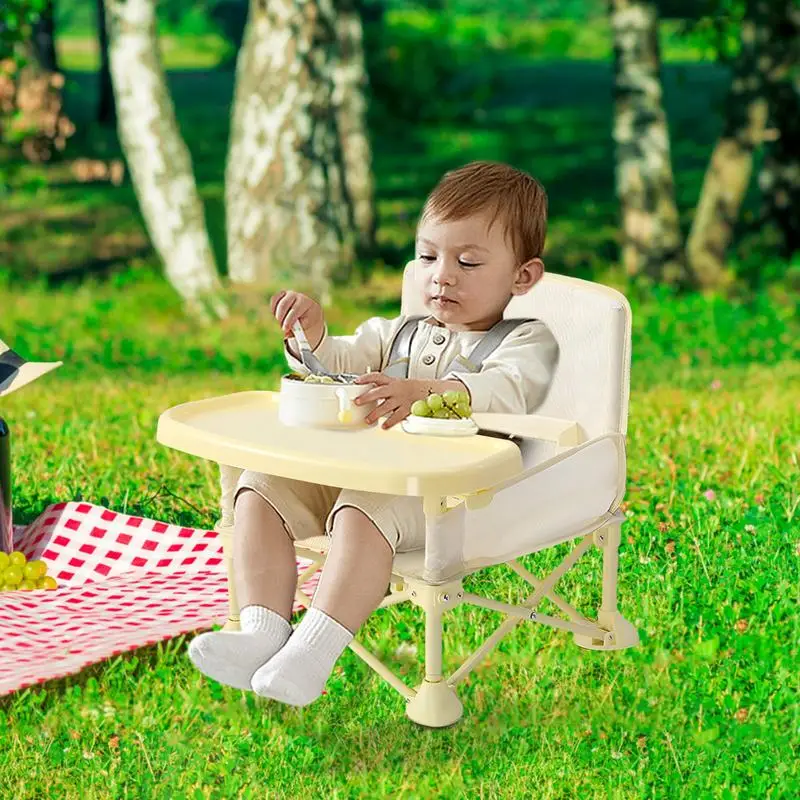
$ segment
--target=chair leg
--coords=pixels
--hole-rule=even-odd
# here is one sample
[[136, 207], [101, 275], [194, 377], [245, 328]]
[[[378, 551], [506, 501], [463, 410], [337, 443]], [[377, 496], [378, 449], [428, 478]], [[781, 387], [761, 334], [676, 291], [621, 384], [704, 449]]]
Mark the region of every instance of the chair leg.
[[603, 639], [596, 639], [586, 635], [574, 634], [574, 640], [577, 645], [586, 649], [601, 650], [616, 650], [630, 648], [639, 644], [639, 636], [634, 626], [618, 612], [617, 601], [618, 555], [620, 540], [620, 530], [624, 517], [620, 515], [612, 520], [607, 526], [596, 531], [594, 535], [595, 544], [603, 551], [603, 578], [601, 607], [598, 613], [598, 624], [610, 633]]
[[416, 689], [414, 697], [407, 703], [406, 714], [411, 720], [426, 727], [439, 728], [452, 725], [459, 721], [463, 713], [463, 707], [456, 692], [443, 677], [442, 618], [446, 610], [460, 603], [462, 595], [460, 581], [442, 586], [435, 586], [409, 581], [411, 588], [411, 600], [423, 609], [425, 616], [425, 679]]
[[235, 588], [233, 565], [233, 535], [234, 529], [233, 525], [224, 525], [220, 520], [215, 526], [215, 530], [219, 533], [222, 541], [224, 557], [227, 573], [229, 608], [228, 620], [221, 630], [228, 631], [240, 631], [239, 608]]
[[243, 470], [239, 468], [226, 465], [219, 463], [220, 479], [220, 508], [221, 516], [214, 528], [220, 535], [223, 547], [223, 554], [226, 566], [228, 587], [229, 605], [229, 611], [228, 620], [222, 628], [226, 631], [240, 631], [239, 605], [236, 596], [233, 565], [234, 500], [237, 484]]

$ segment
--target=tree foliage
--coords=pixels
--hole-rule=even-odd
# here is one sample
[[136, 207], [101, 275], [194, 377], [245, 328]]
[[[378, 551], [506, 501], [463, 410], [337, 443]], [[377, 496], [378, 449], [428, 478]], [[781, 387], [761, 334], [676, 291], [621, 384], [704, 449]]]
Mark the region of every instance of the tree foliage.
[[47, 0], [4, 0], [0, 10], [0, 59], [19, 58], [19, 50], [18, 45], [30, 40], [33, 27], [39, 20], [47, 4]]
[[0, 11], [0, 142], [20, 148], [25, 158], [31, 161], [46, 161], [56, 152], [64, 149], [67, 138], [74, 133], [74, 125], [63, 113], [62, 89], [64, 84], [63, 76], [37, 63], [35, 48], [32, 41], [34, 28], [48, 8], [48, 0], [6, 0]]

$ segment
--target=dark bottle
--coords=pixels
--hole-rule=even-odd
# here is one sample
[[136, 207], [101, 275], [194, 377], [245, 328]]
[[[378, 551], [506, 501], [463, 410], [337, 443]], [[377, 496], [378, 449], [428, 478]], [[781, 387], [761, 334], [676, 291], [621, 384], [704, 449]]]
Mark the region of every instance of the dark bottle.
[[10, 432], [5, 420], [0, 416], [0, 552], [12, 553], [13, 549], [13, 540], [11, 482]]

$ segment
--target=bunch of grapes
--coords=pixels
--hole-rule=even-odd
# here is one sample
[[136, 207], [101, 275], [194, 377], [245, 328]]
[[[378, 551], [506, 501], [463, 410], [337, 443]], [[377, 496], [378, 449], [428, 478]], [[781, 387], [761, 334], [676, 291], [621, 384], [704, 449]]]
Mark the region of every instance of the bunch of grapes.
[[0, 591], [48, 589], [57, 589], [57, 584], [54, 578], [46, 575], [47, 567], [43, 561], [37, 560], [27, 562], [25, 554], [19, 550], [8, 554], [0, 551]]
[[430, 393], [426, 399], [414, 402], [411, 407], [411, 414], [415, 416], [445, 419], [465, 419], [470, 417], [472, 413], [468, 392], [447, 391], [442, 394]]

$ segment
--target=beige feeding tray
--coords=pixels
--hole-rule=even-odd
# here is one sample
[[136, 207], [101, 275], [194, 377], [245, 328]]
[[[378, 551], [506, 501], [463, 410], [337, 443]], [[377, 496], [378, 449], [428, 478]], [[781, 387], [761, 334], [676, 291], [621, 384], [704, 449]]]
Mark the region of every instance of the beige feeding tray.
[[305, 382], [302, 376], [286, 375], [281, 378], [278, 414], [280, 422], [289, 427], [306, 427], [332, 429], [363, 429], [367, 427], [366, 418], [377, 405], [374, 401], [361, 406], [353, 404], [354, 399], [371, 388], [367, 384]]

